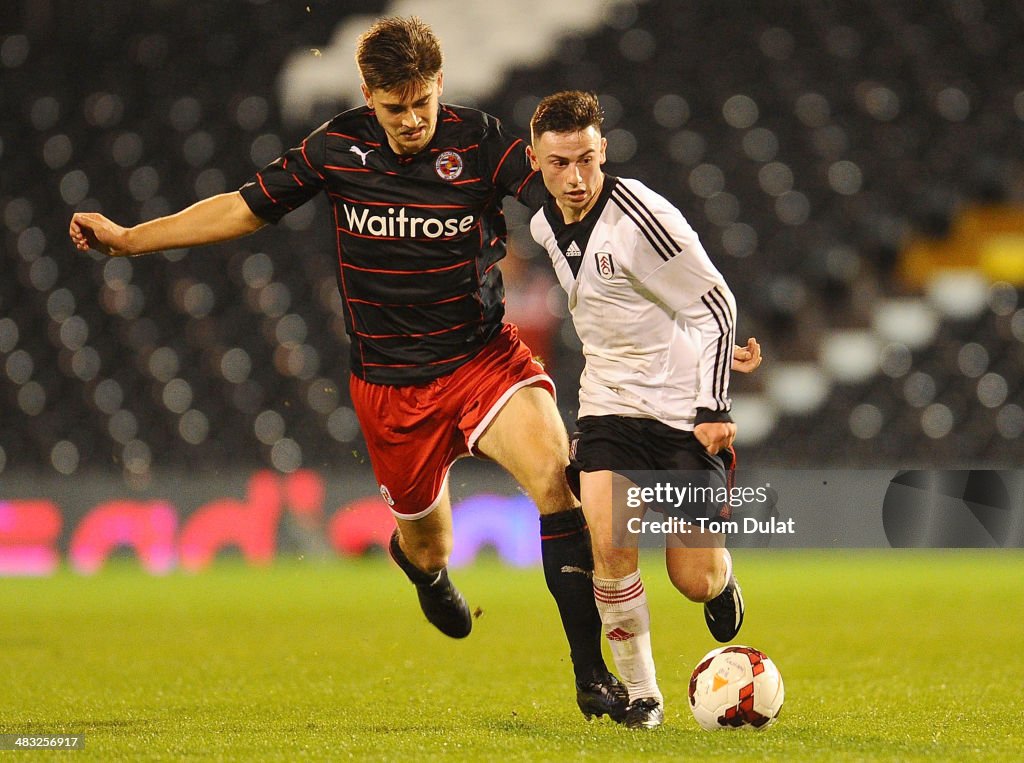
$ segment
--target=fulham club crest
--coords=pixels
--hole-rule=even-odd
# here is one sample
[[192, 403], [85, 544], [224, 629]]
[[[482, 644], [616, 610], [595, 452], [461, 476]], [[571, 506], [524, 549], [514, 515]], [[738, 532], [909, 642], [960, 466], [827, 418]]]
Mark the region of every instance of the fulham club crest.
[[604, 279], [609, 280], [615, 275], [615, 267], [611, 253], [607, 252], [596, 252], [596, 262], [598, 274]]
[[461, 175], [464, 166], [462, 158], [456, 151], [446, 150], [441, 153], [437, 158], [435, 164], [435, 170], [438, 176], [443, 179], [449, 181], [453, 181]]
[[381, 484], [379, 488], [381, 496], [388, 505], [393, 507], [395, 503], [388, 489], [385, 485]]

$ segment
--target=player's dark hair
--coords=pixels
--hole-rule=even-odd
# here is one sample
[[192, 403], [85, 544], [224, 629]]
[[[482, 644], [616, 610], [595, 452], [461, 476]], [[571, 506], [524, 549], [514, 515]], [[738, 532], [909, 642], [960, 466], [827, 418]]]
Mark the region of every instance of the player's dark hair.
[[536, 108], [530, 124], [532, 136], [536, 139], [545, 132], [551, 131], [557, 133], [573, 133], [582, 131], [593, 125], [600, 131], [603, 121], [604, 113], [595, 94], [588, 92], [573, 90], [555, 93], [543, 98]]
[[356, 60], [364, 83], [371, 90], [400, 91], [402, 95], [416, 94], [433, 80], [442, 68], [443, 58], [439, 40], [428, 25], [419, 18], [414, 17], [386, 17], [379, 19], [359, 37], [356, 47]]

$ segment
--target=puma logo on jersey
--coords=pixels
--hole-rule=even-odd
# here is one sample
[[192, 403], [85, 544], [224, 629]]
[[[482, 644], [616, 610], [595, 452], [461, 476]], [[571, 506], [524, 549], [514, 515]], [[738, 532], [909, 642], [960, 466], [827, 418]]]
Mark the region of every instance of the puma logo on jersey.
[[349, 150], [349, 151], [358, 155], [360, 158], [363, 166], [366, 166], [367, 159], [368, 155], [374, 151], [374, 149], [370, 149], [364, 152], [356, 146], [352, 145]]
[[580, 248], [575, 241], [572, 241], [569, 246], [565, 253], [565, 257], [569, 258], [574, 257], [582, 257], [582, 252]]

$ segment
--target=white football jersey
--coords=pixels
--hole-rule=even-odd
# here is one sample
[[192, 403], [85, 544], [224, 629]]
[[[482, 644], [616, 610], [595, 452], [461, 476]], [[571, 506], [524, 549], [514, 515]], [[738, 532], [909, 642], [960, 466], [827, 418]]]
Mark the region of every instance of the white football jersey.
[[531, 234], [549, 253], [559, 280], [568, 295], [568, 306], [583, 347], [586, 364], [581, 379], [579, 416], [612, 415], [652, 418], [679, 429], [692, 430], [698, 407], [722, 414], [730, 409], [728, 390], [734, 341], [736, 307], [734, 297], [684, 217], [671, 203], [636, 180], [606, 177], [598, 200], [580, 222], [567, 224], [552, 198], [531, 219]]

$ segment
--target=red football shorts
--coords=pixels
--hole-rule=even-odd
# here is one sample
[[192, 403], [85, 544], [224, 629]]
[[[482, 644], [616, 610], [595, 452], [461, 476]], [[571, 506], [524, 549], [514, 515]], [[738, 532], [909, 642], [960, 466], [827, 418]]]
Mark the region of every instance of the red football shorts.
[[420, 519], [430, 513], [440, 501], [451, 465], [460, 457], [473, 454], [476, 442], [506, 402], [521, 388], [540, 384], [555, 394], [554, 383], [521, 340], [515, 325], [505, 324], [498, 335], [472, 359], [451, 373], [422, 385], [408, 386], [379, 385], [351, 376], [350, 393], [367, 445], [371, 462], [382, 496], [395, 516], [408, 520]]

